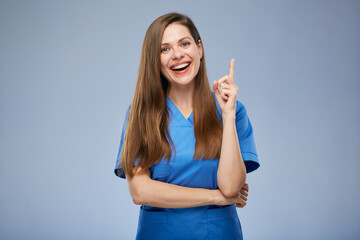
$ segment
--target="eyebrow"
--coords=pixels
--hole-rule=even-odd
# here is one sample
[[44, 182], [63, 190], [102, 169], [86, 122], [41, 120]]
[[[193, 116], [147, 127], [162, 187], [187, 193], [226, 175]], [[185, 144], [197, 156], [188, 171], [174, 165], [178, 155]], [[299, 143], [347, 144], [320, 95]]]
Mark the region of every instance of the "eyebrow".
[[[180, 42], [187, 38], [190, 40], [192, 39], [189, 37], [184, 37], [178, 40], [178, 42]], [[171, 45], [168, 43], [163, 43], [160, 45]]]

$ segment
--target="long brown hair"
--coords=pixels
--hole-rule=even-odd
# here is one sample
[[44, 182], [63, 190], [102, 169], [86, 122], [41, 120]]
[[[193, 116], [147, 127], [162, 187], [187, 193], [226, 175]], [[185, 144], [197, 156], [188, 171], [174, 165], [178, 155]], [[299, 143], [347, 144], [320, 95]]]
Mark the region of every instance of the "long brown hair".
[[[140, 64], [135, 91], [128, 118], [124, 142], [120, 157], [120, 163], [123, 167], [125, 174], [130, 178], [134, 176], [134, 168], [140, 166], [144, 170], [152, 166], [163, 158], [170, 159], [172, 154], [172, 150], [176, 150], [173, 144], [168, 130], [169, 122], [169, 115], [166, 103], [166, 95], [169, 83], [160, 70], [161, 66], [160, 59], [162, 37], [165, 29], [169, 24], [174, 23], [182, 24], [188, 28], [195, 42], [199, 43], [201, 36], [190, 18], [181, 14], [175, 13], [169, 13], [158, 18], [151, 24], [146, 33], [142, 48]], [[215, 101], [208, 82], [204, 53], [203, 54], [198, 73], [195, 78], [195, 86], [193, 96], [193, 109], [194, 129], [196, 141], [194, 159], [209, 159], [218, 158], [220, 155], [222, 135], [222, 127], [217, 110]], [[137, 165], [135, 166], [136, 159], [138, 159]]]

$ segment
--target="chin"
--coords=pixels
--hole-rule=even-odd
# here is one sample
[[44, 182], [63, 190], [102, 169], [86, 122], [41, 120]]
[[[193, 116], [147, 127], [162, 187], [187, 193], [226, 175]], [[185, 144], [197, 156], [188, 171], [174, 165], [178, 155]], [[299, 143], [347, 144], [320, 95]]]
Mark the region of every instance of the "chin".
[[173, 83], [177, 85], [187, 85], [191, 84], [194, 80], [196, 76], [196, 75], [190, 73], [194, 71], [193, 70], [192, 68], [188, 73], [183, 75], [181, 74], [173, 74], [171, 70], [170, 74], [169, 71], [166, 77], [168, 79], [169, 83]]

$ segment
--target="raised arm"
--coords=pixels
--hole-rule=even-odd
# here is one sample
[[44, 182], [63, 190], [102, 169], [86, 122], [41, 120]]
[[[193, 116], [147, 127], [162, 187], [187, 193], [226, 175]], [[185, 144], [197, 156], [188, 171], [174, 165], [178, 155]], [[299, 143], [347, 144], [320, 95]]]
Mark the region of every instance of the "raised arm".
[[218, 189], [214, 190], [199, 188], [184, 187], [176, 185], [153, 180], [150, 177], [150, 172], [148, 169], [143, 173], [139, 173], [141, 169], [140, 167], [135, 175], [132, 179], [126, 178], [131, 196], [135, 204], [140, 205], [145, 205], [164, 208], [181, 208], [194, 207], [208, 205], [224, 205], [237, 204], [237, 207], [243, 207], [246, 205], [247, 195], [247, 189], [244, 189], [234, 196], [229, 198], [224, 196]]
[[234, 59], [231, 59], [229, 70], [229, 75], [227, 75], [217, 81], [214, 81], [213, 89], [222, 112], [223, 126], [223, 133], [221, 151], [217, 175], [218, 186], [223, 194], [227, 197], [235, 196], [245, 184], [246, 180], [246, 170], [244, 162], [241, 155], [236, 129], [235, 120], [236, 100], [238, 89], [234, 82]]

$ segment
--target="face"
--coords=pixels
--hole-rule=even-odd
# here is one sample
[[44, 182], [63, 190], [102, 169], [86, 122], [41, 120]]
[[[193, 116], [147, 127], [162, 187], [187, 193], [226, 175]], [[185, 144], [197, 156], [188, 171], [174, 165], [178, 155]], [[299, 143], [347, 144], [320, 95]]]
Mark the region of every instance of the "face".
[[201, 41], [197, 44], [190, 33], [187, 27], [183, 25], [177, 23], [173, 23], [168, 25], [164, 32], [162, 39], [161, 56], [160, 55], [161, 63], [161, 70], [162, 74], [166, 77], [171, 85], [172, 86], [176, 85], [181, 86], [192, 84], [195, 81], [193, 81], [199, 70], [200, 65], [200, 61], [202, 57], [202, 52]]

